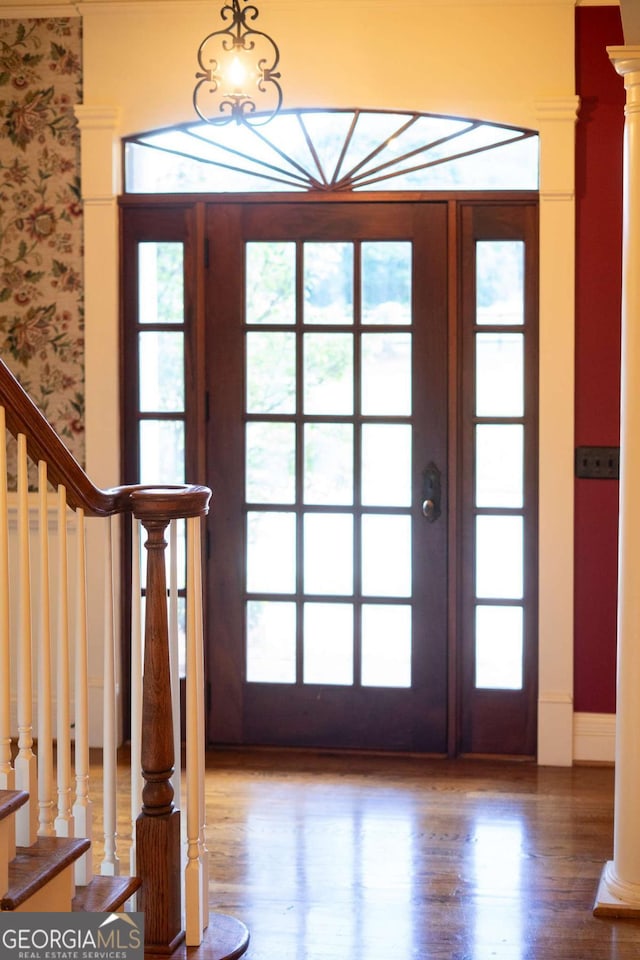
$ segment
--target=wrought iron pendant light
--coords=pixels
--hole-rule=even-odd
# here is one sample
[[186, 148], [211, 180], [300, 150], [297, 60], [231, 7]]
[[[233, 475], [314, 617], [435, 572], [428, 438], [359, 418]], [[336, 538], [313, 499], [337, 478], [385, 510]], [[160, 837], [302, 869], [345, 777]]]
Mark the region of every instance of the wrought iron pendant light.
[[278, 82], [281, 76], [277, 70], [280, 56], [278, 46], [268, 34], [254, 29], [251, 25], [259, 15], [258, 8], [247, 0], [234, 0], [220, 8], [223, 22], [231, 21], [229, 25], [208, 35], [199, 46], [197, 55], [200, 69], [196, 74], [197, 83], [194, 90], [193, 101], [197, 114], [208, 123], [223, 125], [232, 121], [253, 126], [265, 124], [277, 114], [282, 104], [282, 91]]

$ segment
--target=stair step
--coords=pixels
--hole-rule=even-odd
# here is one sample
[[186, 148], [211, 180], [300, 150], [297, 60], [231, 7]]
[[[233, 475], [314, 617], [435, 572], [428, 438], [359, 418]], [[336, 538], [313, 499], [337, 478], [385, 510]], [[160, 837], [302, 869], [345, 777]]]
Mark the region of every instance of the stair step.
[[0, 910], [15, 910], [28, 899], [82, 855], [90, 846], [90, 840], [83, 838], [71, 838], [39, 837], [31, 847], [17, 847], [15, 859], [9, 864], [9, 889], [6, 894], [0, 901]]
[[87, 886], [78, 887], [72, 905], [72, 910], [78, 912], [115, 912], [134, 894], [141, 884], [141, 880], [136, 877], [124, 877], [95, 876]]
[[26, 791], [14, 790], [0, 790], [0, 820], [4, 819], [12, 814], [28, 800], [29, 795]]

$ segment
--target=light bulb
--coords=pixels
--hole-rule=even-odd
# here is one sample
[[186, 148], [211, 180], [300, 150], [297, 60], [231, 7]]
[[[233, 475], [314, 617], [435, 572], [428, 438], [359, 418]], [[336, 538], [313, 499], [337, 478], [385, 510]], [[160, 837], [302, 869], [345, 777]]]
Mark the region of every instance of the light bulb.
[[247, 77], [247, 71], [237, 55], [233, 59], [228, 70], [228, 78], [230, 85], [234, 88], [236, 92], [240, 92], [243, 86], [245, 85]]

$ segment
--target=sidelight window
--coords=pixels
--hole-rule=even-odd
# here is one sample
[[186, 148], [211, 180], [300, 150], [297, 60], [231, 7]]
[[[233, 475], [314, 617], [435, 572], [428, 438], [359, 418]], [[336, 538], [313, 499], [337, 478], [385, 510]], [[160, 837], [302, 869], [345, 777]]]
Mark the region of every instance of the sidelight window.
[[497, 241], [478, 240], [476, 244], [475, 423], [475, 682], [477, 688], [521, 689], [523, 684], [523, 620], [525, 543], [523, 518], [524, 464], [523, 440], [525, 403], [524, 376], [525, 337], [524, 286], [524, 243], [520, 241]]

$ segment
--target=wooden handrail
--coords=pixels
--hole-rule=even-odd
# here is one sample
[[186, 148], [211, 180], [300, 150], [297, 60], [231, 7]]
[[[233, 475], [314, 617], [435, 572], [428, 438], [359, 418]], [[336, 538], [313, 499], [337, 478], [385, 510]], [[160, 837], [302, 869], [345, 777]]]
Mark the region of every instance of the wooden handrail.
[[173, 518], [184, 518], [206, 515], [211, 491], [206, 487], [198, 485], [124, 485], [104, 490], [95, 486], [4, 361], [0, 357], [0, 405], [4, 407], [7, 428], [14, 437], [22, 433], [25, 437], [29, 456], [36, 464], [43, 459], [48, 465], [48, 479], [54, 486], [63, 485], [66, 490], [68, 505], [74, 509], [82, 508], [88, 517], [106, 517], [122, 513], [136, 513], [135, 505], [143, 491], [150, 491], [159, 512]]

